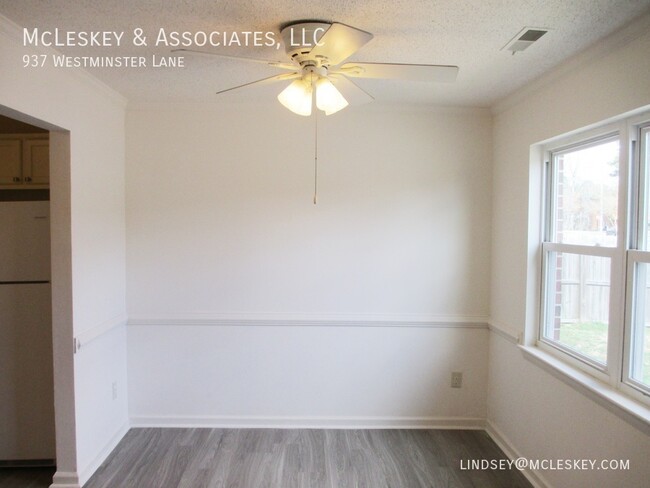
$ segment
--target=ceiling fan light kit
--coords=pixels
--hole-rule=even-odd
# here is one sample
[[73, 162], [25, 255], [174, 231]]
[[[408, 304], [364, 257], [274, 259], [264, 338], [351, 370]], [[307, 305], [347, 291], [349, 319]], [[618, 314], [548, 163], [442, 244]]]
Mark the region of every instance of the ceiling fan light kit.
[[325, 77], [320, 77], [316, 83], [316, 102], [317, 108], [325, 112], [326, 115], [330, 115], [341, 110], [349, 105], [348, 101], [343, 96], [337, 89], [331, 81]]
[[[318, 74], [316, 69], [310, 67], [306, 67], [304, 76], [294, 81], [283, 90], [277, 97], [281, 104], [294, 113], [303, 116], [310, 116], [312, 112], [312, 101], [314, 90], [316, 95], [316, 107], [327, 115], [335, 113], [349, 105], [347, 101], [326, 75]], [[320, 68], [322, 74], [325, 70], [324, 68]], [[316, 75], [316, 82], [313, 81]]]
[[294, 113], [303, 116], [310, 116], [312, 111], [312, 93], [313, 91], [311, 83], [301, 78], [294, 81], [283, 90], [277, 97], [282, 105]]

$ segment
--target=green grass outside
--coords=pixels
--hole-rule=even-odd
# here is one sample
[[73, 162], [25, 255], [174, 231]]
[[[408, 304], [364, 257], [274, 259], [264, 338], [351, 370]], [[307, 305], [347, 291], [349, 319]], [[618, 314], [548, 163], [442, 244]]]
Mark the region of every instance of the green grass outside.
[[[562, 323], [560, 333], [560, 342], [584, 355], [605, 363], [607, 351], [607, 324], [595, 322], [586, 322], [584, 323]], [[644, 336], [643, 378], [643, 381], [646, 385], [650, 385], [650, 329], [646, 328]]]

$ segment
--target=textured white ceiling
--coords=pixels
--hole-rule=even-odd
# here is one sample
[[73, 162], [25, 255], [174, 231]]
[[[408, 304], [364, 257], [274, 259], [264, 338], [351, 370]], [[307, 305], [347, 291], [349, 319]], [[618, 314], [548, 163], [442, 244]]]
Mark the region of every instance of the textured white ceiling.
[[[141, 26], [150, 37], [161, 28], [180, 31], [279, 31], [280, 26], [293, 20], [312, 19], [342, 22], [373, 33], [375, 38], [350, 59], [360, 61], [459, 65], [461, 71], [455, 84], [429, 84], [376, 80], [357, 80], [358, 84], [382, 101], [471, 106], [489, 106], [565, 59], [626, 24], [650, 9], [650, 0], [417, 0], [363, 1], [341, 0], [320, 1], [258, 0], [145, 0], [134, 2], [119, 0], [0, 0], [0, 13], [22, 26], [79, 31], [100, 30], [130, 31]], [[212, 101], [215, 91], [278, 73], [275, 69], [261, 65], [218, 58], [187, 57], [185, 69], [90, 69], [91, 73], [133, 101]], [[552, 30], [525, 52], [513, 55], [500, 49], [525, 26], [546, 27]], [[117, 48], [58, 48], [63, 53], [77, 55], [125, 55], [168, 54], [169, 50], [152, 47], [146, 49], [129, 46]], [[286, 83], [223, 95], [232, 100], [255, 100], [267, 98], [280, 91]], [[231, 48], [219, 51], [225, 54], [283, 60], [283, 52], [267, 48]]]

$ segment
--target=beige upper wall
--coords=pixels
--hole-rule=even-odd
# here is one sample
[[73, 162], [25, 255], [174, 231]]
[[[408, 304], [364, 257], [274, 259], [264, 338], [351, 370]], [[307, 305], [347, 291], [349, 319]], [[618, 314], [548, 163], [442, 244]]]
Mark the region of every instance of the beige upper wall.
[[494, 322], [516, 333], [523, 331], [526, 315], [527, 272], [528, 260], [528, 229], [530, 145], [584, 127], [650, 104], [650, 16], [645, 16], [539, 80], [529, 89], [516, 93], [496, 107], [494, 121], [492, 248], [491, 315]]
[[272, 314], [305, 314], [315, 319], [327, 314], [387, 318], [442, 318], [487, 317], [489, 284], [491, 114], [485, 110], [424, 109], [375, 105], [350, 109], [319, 121], [319, 204], [313, 206], [314, 162], [313, 119], [298, 117], [273, 100], [263, 106], [222, 104], [211, 108], [183, 105], [128, 111], [127, 122], [127, 272], [129, 316], [150, 318], [205, 313]]

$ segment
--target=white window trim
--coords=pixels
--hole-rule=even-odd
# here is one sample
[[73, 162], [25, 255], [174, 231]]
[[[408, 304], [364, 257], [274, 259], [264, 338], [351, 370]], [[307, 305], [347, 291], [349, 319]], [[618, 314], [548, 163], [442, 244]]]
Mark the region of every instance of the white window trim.
[[[630, 228], [639, 221], [630, 211], [632, 195], [626, 194], [634, 174], [628, 174], [629, 158], [628, 150], [641, 125], [650, 124], [650, 105], [611, 119], [607, 122], [538, 143], [531, 146], [530, 190], [529, 207], [529, 258], [526, 307], [526, 324], [520, 347], [525, 358], [536, 364], [606, 408], [650, 435], [650, 398], [626, 383], [629, 361], [627, 345], [624, 350], [623, 332], [627, 336], [630, 323], [625, 289], [631, 276], [627, 270], [632, 250], [627, 250], [631, 239], [638, 230]], [[581, 142], [605, 137], [619, 131], [621, 138], [621, 161], [626, 163], [619, 167], [620, 183], [624, 190], [619, 192], [619, 211], [625, 218], [619, 222], [620, 229], [616, 248], [606, 248], [619, 254], [621, 285], [618, 312], [624, 321], [615, 344], [609, 340], [609, 349], [617, 347], [615, 363], [608, 349], [608, 376], [598, 378], [597, 370], [539, 340], [542, 324], [543, 297], [542, 293], [544, 254], [542, 241], [546, 235], [546, 179], [545, 165], [551, 151], [558, 151]], [[544, 245], [554, 247], [557, 243], [544, 243]], [[639, 144], [635, 144], [637, 154]]]

